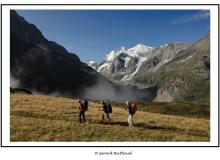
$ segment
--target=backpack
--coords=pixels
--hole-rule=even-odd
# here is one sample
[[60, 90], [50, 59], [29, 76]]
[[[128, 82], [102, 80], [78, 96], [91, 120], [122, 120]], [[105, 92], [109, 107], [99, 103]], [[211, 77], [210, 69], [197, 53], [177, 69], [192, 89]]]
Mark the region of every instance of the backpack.
[[82, 103], [85, 110], [86, 112], [88, 109], [88, 101], [87, 100], [83, 100]]
[[134, 114], [136, 113], [137, 109], [137, 107], [135, 103], [132, 103], [131, 106], [131, 113]]
[[112, 107], [110, 103], [107, 103], [107, 113], [112, 113]]

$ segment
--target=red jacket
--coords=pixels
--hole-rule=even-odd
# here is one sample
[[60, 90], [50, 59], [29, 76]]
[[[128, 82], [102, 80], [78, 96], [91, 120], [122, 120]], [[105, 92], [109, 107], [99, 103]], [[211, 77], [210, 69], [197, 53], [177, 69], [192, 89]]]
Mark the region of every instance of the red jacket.
[[85, 112], [85, 108], [82, 102], [80, 102], [79, 112], [80, 111], [81, 112]]

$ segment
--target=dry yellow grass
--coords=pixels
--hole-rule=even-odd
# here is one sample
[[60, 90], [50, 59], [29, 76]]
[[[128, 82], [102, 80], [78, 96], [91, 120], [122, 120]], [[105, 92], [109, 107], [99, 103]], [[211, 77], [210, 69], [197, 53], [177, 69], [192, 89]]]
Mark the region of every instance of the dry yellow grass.
[[88, 141], [100, 142], [107, 141], [129, 141], [127, 142], [148, 141], [210, 141], [210, 121], [206, 119], [197, 119], [178, 116], [175, 116], [139, 111], [134, 115], [135, 127], [131, 128], [127, 127], [127, 111], [121, 108], [113, 106], [113, 114], [111, 114], [113, 124], [99, 124], [101, 117], [101, 113], [98, 109], [100, 104], [93, 102], [89, 102], [89, 109], [86, 113], [87, 123], [78, 123], [78, 104], [77, 100], [60, 97], [37, 95], [31, 95], [17, 93], [11, 94], [10, 115], [10, 135], [11, 141]]

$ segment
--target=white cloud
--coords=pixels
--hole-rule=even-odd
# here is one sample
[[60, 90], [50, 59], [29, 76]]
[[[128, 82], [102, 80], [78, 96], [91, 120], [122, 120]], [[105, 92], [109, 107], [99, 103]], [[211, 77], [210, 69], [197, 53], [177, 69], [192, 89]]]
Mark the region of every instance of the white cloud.
[[200, 10], [202, 11], [198, 11], [197, 13], [186, 16], [179, 17], [170, 22], [171, 25], [175, 25], [180, 24], [188, 23], [201, 21], [209, 18], [210, 16], [210, 11], [208, 10]]

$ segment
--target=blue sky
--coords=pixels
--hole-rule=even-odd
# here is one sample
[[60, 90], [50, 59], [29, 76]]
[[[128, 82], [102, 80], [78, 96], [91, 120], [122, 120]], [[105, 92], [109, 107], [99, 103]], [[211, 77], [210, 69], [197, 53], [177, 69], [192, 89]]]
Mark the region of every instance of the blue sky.
[[17, 13], [25, 18], [28, 22], [36, 25], [47, 39], [54, 41], [66, 48], [70, 52], [77, 54], [83, 62], [94, 60], [100, 63], [107, 54], [112, 50], [124, 46], [128, 48], [132, 47], [139, 43], [154, 47], [162, 45], [171, 41], [190, 43], [195, 42], [206, 34], [210, 29], [210, 14], [208, 10], [17, 10]]

